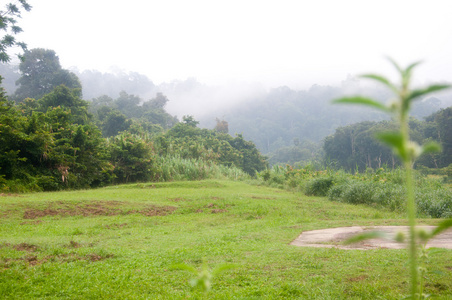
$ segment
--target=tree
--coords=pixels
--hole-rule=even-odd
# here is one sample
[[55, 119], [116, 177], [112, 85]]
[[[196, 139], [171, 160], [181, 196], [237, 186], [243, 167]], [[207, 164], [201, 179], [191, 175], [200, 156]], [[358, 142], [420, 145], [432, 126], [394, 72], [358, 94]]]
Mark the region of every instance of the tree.
[[32, 98], [39, 99], [46, 94], [50, 93], [54, 88], [60, 85], [64, 85], [69, 88], [74, 89], [81, 89], [82, 87], [80, 82], [76, 75], [68, 70], [62, 69], [58, 57], [55, 52], [56, 51], [39, 48], [24, 52], [24, 61], [20, 62], [19, 69], [22, 75], [17, 81], [16, 84], [20, 86], [16, 91], [13, 97], [17, 102], [21, 102], [24, 98]]
[[133, 122], [129, 119], [123, 114], [117, 110], [112, 110], [111, 112], [107, 114], [105, 119], [102, 124], [102, 130], [103, 134], [105, 137], [109, 137], [117, 135], [119, 132], [123, 131], [128, 130], [132, 123]]
[[216, 118], [216, 123], [215, 130], [219, 132], [226, 133], [230, 132], [229, 131], [228, 126], [229, 126], [227, 121]]
[[148, 109], [164, 109], [168, 101], [169, 101], [167, 97], [163, 94], [159, 92], [160, 93], [157, 93], [156, 97], [143, 104], [143, 108]]
[[153, 173], [153, 168], [154, 156], [152, 143], [148, 140], [132, 134], [125, 132], [120, 135], [108, 139], [108, 149], [110, 156], [110, 161], [114, 168], [115, 181], [122, 183], [137, 181], [146, 181], [152, 179]]
[[183, 121], [182, 123], [190, 127], [197, 127], [197, 126], [199, 123], [199, 121], [196, 121], [193, 116], [189, 115], [185, 116], [183, 116]]
[[[21, 17], [21, 9], [26, 11], [30, 11], [32, 7], [28, 3], [26, 0], [18, 0], [19, 4], [18, 6], [15, 2], [11, 2], [6, 5], [4, 10], [0, 10], [0, 30], [4, 30], [6, 34], [5, 34], [0, 41], [0, 62], [9, 62], [11, 58], [7, 53], [8, 48], [15, 46], [20, 46], [25, 52], [26, 48], [26, 43], [16, 41], [14, 36], [22, 31], [21, 27], [17, 26], [17, 19]], [[20, 54], [18, 58], [21, 58]]]
[[79, 124], [84, 124], [88, 122], [91, 118], [91, 116], [88, 112], [88, 102], [81, 99], [80, 89], [71, 89], [64, 85], [61, 85], [56, 87], [49, 93], [45, 95], [40, 99], [38, 101], [41, 112], [46, 112], [50, 108], [62, 107], [66, 109], [70, 110], [73, 122]]

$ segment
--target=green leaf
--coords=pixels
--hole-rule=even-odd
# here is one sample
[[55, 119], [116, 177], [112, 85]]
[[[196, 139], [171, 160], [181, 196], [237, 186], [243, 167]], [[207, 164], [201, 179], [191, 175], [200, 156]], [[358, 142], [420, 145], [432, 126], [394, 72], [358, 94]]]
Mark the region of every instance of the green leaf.
[[412, 101], [419, 97], [430, 93], [435, 92], [449, 88], [451, 88], [452, 86], [447, 84], [442, 84], [444, 85], [432, 85], [428, 87], [427, 88], [414, 90], [408, 95], [407, 100], [408, 101]]
[[346, 97], [334, 100], [333, 103], [342, 104], [356, 104], [368, 106], [382, 110], [386, 112], [389, 112], [389, 108], [382, 104], [376, 101], [369, 98], [357, 96], [353, 96], [355, 97]]
[[397, 88], [386, 78], [380, 75], [372, 74], [365, 74], [360, 76], [360, 77], [365, 78], [372, 79], [381, 83], [385, 85], [390, 88], [390, 89], [396, 93], [397, 93]]
[[399, 71], [399, 73], [403, 74], [404, 72], [402, 68], [397, 64], [395, 60], [388, 56], [386, 56], [386, 59], [391, 62], [394, 67]]
[[433, 237], [448, 229], [452, 227], [452, 219], [447, 219], [440, 223], [431, 234], [431, 237]]
[[440, 144], [436, 142], [432, 141], [423, 145], [422, 148], [421, 154], [428, 153], [441, 152], [442, 148]]
[[370, 239], [386, 237], [387, 236], [384, 232], [378, 231], [369, 231], [371, 232], [367, 232], [360, 234], [356, 235], [344, 241], [343, 244], [347, 245], [350, 244], [355, 243], [366, 240]]
[[404, 73], [407, 75], [411, 75], [411, 73], [412, 69], [422, 63], [422, 61], [417, 61], [419, 62], [415, 62], [410, 65], [405, 69]]
[[404, 148], [403, 138], [402, 134], [399, 132], [381, 132], [376, 134], [376, 138], [388, 145], [405, 161], [407, 159], [407, 155], [405, 147]]

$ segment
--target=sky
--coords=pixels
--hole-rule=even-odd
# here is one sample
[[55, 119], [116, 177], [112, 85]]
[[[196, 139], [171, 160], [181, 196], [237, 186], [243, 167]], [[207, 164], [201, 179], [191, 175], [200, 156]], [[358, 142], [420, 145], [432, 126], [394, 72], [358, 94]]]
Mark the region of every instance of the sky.
[[233, 82], [261, 83], [269, 88], [285, 85], [293, 88], [306, 87], [316, 84], [327, 85], [337, 85], [349, 75], [373, 72], [394, 75], [389, 63], [384, 58], [388, 55], [403, 65], [420, 60], [425, 61], [418, 69], [416, 80], [420, 83], [452, 81], [452, 20], [450, 16], [452, 2], [448, 0], [382, 0], [376, 1], [354, 0], [273, 0], [130, 0], [126, 1], [88, 0], [28, 0], [33, 7], [31, 11], [23, 13], [19, 24], [24, 31], [17, 37], [27, 43], [29, 48], [41, 48], [52, 49], [57, 53], [64, 68], [93, 69], [104, 72], [116, 69], [138, 72], [146, 75], [156, 84], [177, 79], [193, 78], [205, 84], [221, 84]]

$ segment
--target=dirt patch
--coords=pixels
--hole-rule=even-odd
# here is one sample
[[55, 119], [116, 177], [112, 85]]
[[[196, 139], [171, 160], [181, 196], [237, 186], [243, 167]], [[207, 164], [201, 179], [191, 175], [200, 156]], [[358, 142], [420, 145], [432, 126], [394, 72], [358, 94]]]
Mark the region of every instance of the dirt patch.
[[[400, 249], [406, 247], [406, 243], [400, 243], [395, 241], [395, 236], [400, 232], [401, 232], [408, 236], [408, 226], [381, 226], [365, 227], [356, 226], [352, 227], [345, 227], [308, 231], [304, 232], [290, 244], [292, 245], [304, 247], [320, 247], [346, 249], [358, 249], [362, 250], [383, 248], [392, 249]], [[427, 243], [427, 248], [434, 247], [452, 249], [452, 229], [450, 229], [436, 236]], [[386, 236], [383, 238], [370, 239], [349, 245], [344, 245], [343, 242], [353, 236], [372, 231], [377, 231], [381, 232]], [[418, 226], [417, 228], [430, 232], [436, 227], [434, 226]]]
[[228, 210], [224, 209], [214, 209], [210, 212], [213, 213], [221, 213], [228, 212]]
[[21, 244], [14, 245], [13, 248], [18, 251], [26, 251], [33, 252], [37, 251], [39, 247], [35, 245], [25, 243], [21, 243]]
[[48, 205], [48, 207], [44, 209], [38, 209], [30, 208], [25, 211], [23, 218], [26, 219], [33, 219], [40, 218], [48, 216], [61, 216], [65, 217], [70, 216], [107, 216], [116, 215], [120, 213], [120, 209], [112, 207], [120, 204], [116, 201], [111, 202], [109, 201], [99, 201], [82, 204], [76, 204], [65, 202], [58, 201], [60, 202], [54, 202]]
[[136, 213], [139, 213], [146, 216], [164, 216], [171, 213], [177, 209], [176, 207], [168, 206], [160, 207], [154, 206], [152, 207], [137, 211]]
[[119, 224], [115, 223], [110, 225], [105, 225], [105, 228], [110, 229], [120, 228], [125, 227], [129, 224], [125, 223]]
[[274, 200], [277, 198], [273, 197], [269, 197], [255, 196], [251, 196], [252, 199], [256, 199], [267, 200]]
[[362, 275], [357, 277], [348, 278], [347, 281], [352, 282], [357, 282], [362, 281], [368, 278], [368, 276], [366, 275]]
[[69, 243], [70, 244], [65, 247], [69, 248], [79, 248], [83, 246], [79, 243], [71, 240]]
[[8, 194], [2, 193], [0, 193], [0, 197], [20, 197], [22, 196], [18, 194], [6, 193]]
[[173, 212], [177, 207], [167, 206], [162, 207], [154, 206], [148, 206], [144, 208], [124, 211], [119, 207], [122, 203], [118, 201], [98, 201], [82, 204], [76, 204], [60, 202], [51, 203], [47, 208], [41, 209], [29, 208], [24, 212], [23, 219], [35, 219], [50, 216], [59, 216], [63, 217], [76, 216], [82, 216], [86, 217], [91, 216], [106, 216], [125, 215], [138, 213], [147, 216], [163, 216]]
[[73, 253], [68, 253], [70, 254], [65, 254], [45, 256], [40, 258], [35, 255], [28, 255], [24, 257], [20, 258], [10, 259], [12, 258], [4, 258], [2, 262], [0, 262], [0, 268], [5, 268], [5, 269], [9, 268], [18, 262], [26, 262], [30, 266], [34, 266], [46, 263], [47, 262], [63, 262], [84, 261], [96, 262], [108, 259], [115, 256], [112, 254], [100, 255], [96, 253], [92, 253], [84, 255], [80, 255]]
[[182, 198], [171, 198], [167, 200], [170, 200], [168, 201], [177, 202], [189, 202], [193, 200]]

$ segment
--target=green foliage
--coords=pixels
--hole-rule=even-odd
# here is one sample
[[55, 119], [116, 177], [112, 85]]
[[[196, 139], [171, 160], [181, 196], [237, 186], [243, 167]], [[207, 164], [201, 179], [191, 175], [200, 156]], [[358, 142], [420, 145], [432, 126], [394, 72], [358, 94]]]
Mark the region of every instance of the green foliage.
[[9, 182], [4, 183], [3, 189], [11, 191], [44, 190], [56, 190], [68, 188], [83, 188], [104, 185], [110, 182], [111, 171], [106, 158], [105, 146], [98, 129], [91, 123], [85, 102], [79, 98], [79, 93], [64, 86], [59, 86], [39, 100], [28, 99], [19, 106], [7, 101], [3, 98], [1, 107], [2, 111], [0, 125], [2, 144], [0, 148], [0, 174]]
[[193, 267], [189, 266], [185, 264], [177, 264], [172, 266], [172, 269], [176, 269], [188, 271], [194, 275], [195, 277], [189, 280], [191, 286], [195, 289], [199, 289], [206, 294], [211, 290], [212, 280], [222, 272], [229, 270], [234, 268], [234, 266], [225, 264], [213, 269], [214, 270], [210, 270], [204, 262], [200, 271]]
[[122, 134], [108, 139], [108, 149], [110, 161], [113, 167], [113, 172], [115, 176], [115, 182], [122, 183], [141, 181], [141, 182], [148, 181], [154, 177], [153, 164], [154, 156], [152, 142], [135, 135], [126, 132]]
[[[11, 58], [10, 57], [7, 52], [8, 48], [16, 46], [20, 46], [24, 52], [26, 49], [26, 44], [22, 42], [17, 41], [14, 36], [22, 31], [21, 27], [17, 26], [17, 19], [21, 18], [22, 9], [26, 11], [30, 11], [32, 7], [29, 5], [27, 0], [19, 0], [17, 4], [17, 1], [6, 4], [3, 10], [0, 10], [0, 30], [5, 32], [5, 35], [1, 38], [0, 43], [0, 62], [9, 62]], [[19, 59], [23, 57], [19, 55]]]
[[227, 134], [218, 132], [214, 130], [202, 129], [196, 127], [197, 122], [191, 117], [185, 117], [185, 122], [177, 124], [161, 137], [157, 138], [156, 142], [158, 153], [163, 156], [168, 155], [178, 155], [182, 158], [187, 158], [202, 159], [208, 161], [212, 161], [221, 165], [238, 167], [253, 177], [256, 172], [265, 169], [266, 165], [265, 157], [261, 155], [252, 142], [247, 141], [240, 135], [234, 138]]
[[94, 114], [97, 118], [97, 124], [102, 130], [104, 137], [110, 137], [116, 135], [121, 132], [133, 127], [133, 133], [154, 135], [177, 124], [177, 118], [170, 115], [165, 111], [164, 107], [169, 100], [162, 93], [157, 93], [156, 97], [148, 101], [144, 102], [137, 96], [128, 94], [122, 91], [117, 99], [113, 99], [105, 95], [92, 100], [90, 107], [90, 112]]
[[408, 114], [413, 102], [430, 93], [443, 90], [452, 86], [448, 85], [431, 85], [425, 88], [412, 90], [410, 86], [413, 69], [420, 63], [418, 62], [414, 63], [403, 69], [391, 59], [389, 60], [397, 70], [400, 76], [400, 85], [398, 86], [382, 76], [373, 74], [363, 76], [363, 77], [375, 80], [383, 84], [391, 90], [397, 96], [397, 101], [392, 103], [387, 106], [378, 106], [375, 101], [363, 98], [356, 97], [337, 99], [336, 103], [360, 104], [371, 107], [380, 109], [391, 113], [397, 118], [399, 127], [398, 132], [381, 132], [377, 137], [397, 154], [402, 161], [405, 169], [406, 178], [405, 181], [407, 197], [407, 209], [410, 228], [409, 250], [410, 258], [411, 288], [410, 299], [419, 299], [423, 297], [423, 286], [420, 287], [418, 262], [417, 253], [417, 239], [415, 231], [416, 217], [415, 187], [413, 183], [412, 172], [412, 166], [416, 158], [423, 154], [439, 148], [430, 143], [426, 146], [422, 147], [414, 141], [410, 140], [409, 125]]
[[334, 181], [333, 182], [333, 178], [329, 177], [323, 178], [324, 177], [320, 178], [316, 178], [311, 180], [306, 183], [305, 190], [305, 194], [309, 196], [326, 196], [329, 190], [333, 185]]
[[54, 51], [40, 48], [35, 48], [37, 49], [27, 50], [24, 54], [24, 60], [20, 63], [19, 68], [21, 76], [16, 82], [19, 86], [13, 97], [17, 102], [21, 102], [27, 98], [32, 98], [39, 99], [46, 94], [51, 93], [57, 86], [64, 85], [70, 89], [77, 89], [81, 90], [81, 83], [75, 74], [61, 67], [58, 57]]
[[[404, 174], [403, 169], [385, 169], [381, 168], [374, 171], [353, 174], [342, 171], [335, 171], [329, 170], [319, 171], [306, 167], [294, 168], [290, 166], [283, 167], [277, 166], [258, 173], [258, 177], [266, 185], [284, 188], [302, 190], [306, 195], [319, 196], [326, 196], [332, 201], [355, 204], [363, 204], [391, 211], [406, 212], [406, 192]], [[419, 217], [442, 218], [450, 217], [452, 209], [452, 191], [436, 179], [428, 178], [416, 172], [415, 184], [418, 188], [415, 195], [415, 201], [418, 208], [417, 213]]]

